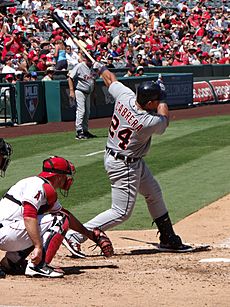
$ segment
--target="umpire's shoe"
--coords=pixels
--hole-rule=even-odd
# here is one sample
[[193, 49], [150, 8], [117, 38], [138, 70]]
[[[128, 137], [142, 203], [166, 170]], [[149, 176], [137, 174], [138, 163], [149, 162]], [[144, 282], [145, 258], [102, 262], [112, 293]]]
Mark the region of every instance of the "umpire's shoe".
[[31, 261], [29, 261], [26, 268], [25, 273], [26, 276], [31, 277], [41, 277], [56, 278], [60, 278], [64, 276], [63, 272], [59, 272], [57, 271], [53, 268], [44, 263], [44, 264], [35, 266]]

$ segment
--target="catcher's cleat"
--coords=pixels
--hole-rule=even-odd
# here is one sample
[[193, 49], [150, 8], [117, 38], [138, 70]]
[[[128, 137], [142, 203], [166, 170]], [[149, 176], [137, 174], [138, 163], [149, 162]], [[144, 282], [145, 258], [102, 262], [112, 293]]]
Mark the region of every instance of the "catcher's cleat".
[[86, 256], [85, 254], [81, 252], [81, 248], [79, 243], [73, 242], [71, 240], [64, 238], [62, 242], [63, 245], [70, 251], [73, 256], [80, 258], [85, 258]]
[[51, 267], [46, 264], [40, 265], [35, 266], [32, 262], [29, 261], [26, 268], [25, 273], [26, 276], [31, 277], [39, 277], [56, 278], [60, 278], [64, 276], [64, 275], [61, 271], [57, 271]]

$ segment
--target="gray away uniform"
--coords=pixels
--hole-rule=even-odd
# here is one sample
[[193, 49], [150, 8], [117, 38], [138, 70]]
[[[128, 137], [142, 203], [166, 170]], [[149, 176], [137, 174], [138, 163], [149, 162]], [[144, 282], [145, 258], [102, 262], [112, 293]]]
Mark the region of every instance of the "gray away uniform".
[[[92, 229], [99, 226], [104, 231], [121, 223], [129, 218], [133, 210], [138, 192], [144, 196], [148, 207], [149, 212], [153, 220], [167, 213], [167, 209], [164, 202], [160, 186], [153, 176], [142, 158], [149, 150], [152, 134], [163, 134], [167, 126], [167, 121], [166, 117], [155, 114], [151, 114], [144, 110], [138, 109], [135, 103], [136, 99], [135, 93], [130, 89], [117, 81], [111, 84], [109, 91], [115, 100], [114, 112], [109, 132], [104, 160], [105, 168], [111, 181], [112, 197], [112, 205], [110, 209], [101, 213], [91, 220], [84, 224], [85, 228]], [[87, 239], [80, 234], [69, 230], [67, 234], [67, 239], [71, 237], [71, 241], [83, 242]]]
[[76, 109], [76, 124], [75, 122], [76, 131], [82, 131], [87, 132], [88, 130], [88, 121], [90, 114], [90, 96], [94, 89], [94, 81], [96, 77], [95, 71], [87, 66], [85, 62], [80, 62], [82, 63], [78, 63], [69, 73], [69, 76], [74, 80], [75, 84]]

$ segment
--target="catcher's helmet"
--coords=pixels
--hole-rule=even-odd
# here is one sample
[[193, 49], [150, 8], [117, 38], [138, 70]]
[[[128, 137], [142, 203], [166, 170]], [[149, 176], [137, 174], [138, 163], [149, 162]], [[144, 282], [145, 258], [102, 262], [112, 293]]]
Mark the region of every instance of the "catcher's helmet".
[[143, 82], [138, 86], [137, 91], [137, 101], [142, 107], [150, 101], [157, 100], [164, 100], [165, 96], [165, 92], [163, 91], [162, 91], [161, 87], [157, 82], [151, 81], [145, 81], [147, 82]]
[[70, 188], [73, 183], [73, 177], [75, 174], [75, 168], [73, 164], [69, 161], [61, 157], [55, 156], [53, 156], [43, 161], [43, 171], [37, 176], [49, 179], [48, 178], [60, 175], [66, 175], [65, 183], [63, 185], [60, 189], [61, 189], [63, 196], [67, 196]]
[[75, 168], [73, 164], [69, 161], [61, 157], [55, 156], [53, 156], [43, 161], [43, 167], [42, 172], [38, 175], [41, 177], [48, 178], [59, 174], [60, 175], [65, 174], [63, 175], [68, 175], [73, 176], [75, 172]]
[[12, 148], [10, 144], [6, 142], [5, 142], [3, 138], [0, 138], [0, 176], [3, 177], [5, 176], [5, 173], [10, 161], [10, 157], [12, 153]]

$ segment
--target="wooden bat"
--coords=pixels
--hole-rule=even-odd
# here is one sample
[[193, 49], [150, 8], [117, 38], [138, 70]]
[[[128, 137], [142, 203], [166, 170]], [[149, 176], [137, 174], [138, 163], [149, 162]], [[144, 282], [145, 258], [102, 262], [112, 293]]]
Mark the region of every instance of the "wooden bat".
[[63, 19], [58, 16], [57, 12], [53, 12], [52, 15], [53, 20], [57, 23], [62, 30], [71, 37], [71, 38], [76, 44], [84, 53], [92, 62], [93, 63], [95, 63], [95, 58], [94, 60], [90, 53], [86, 50], [75, 36], [64, 22]]

